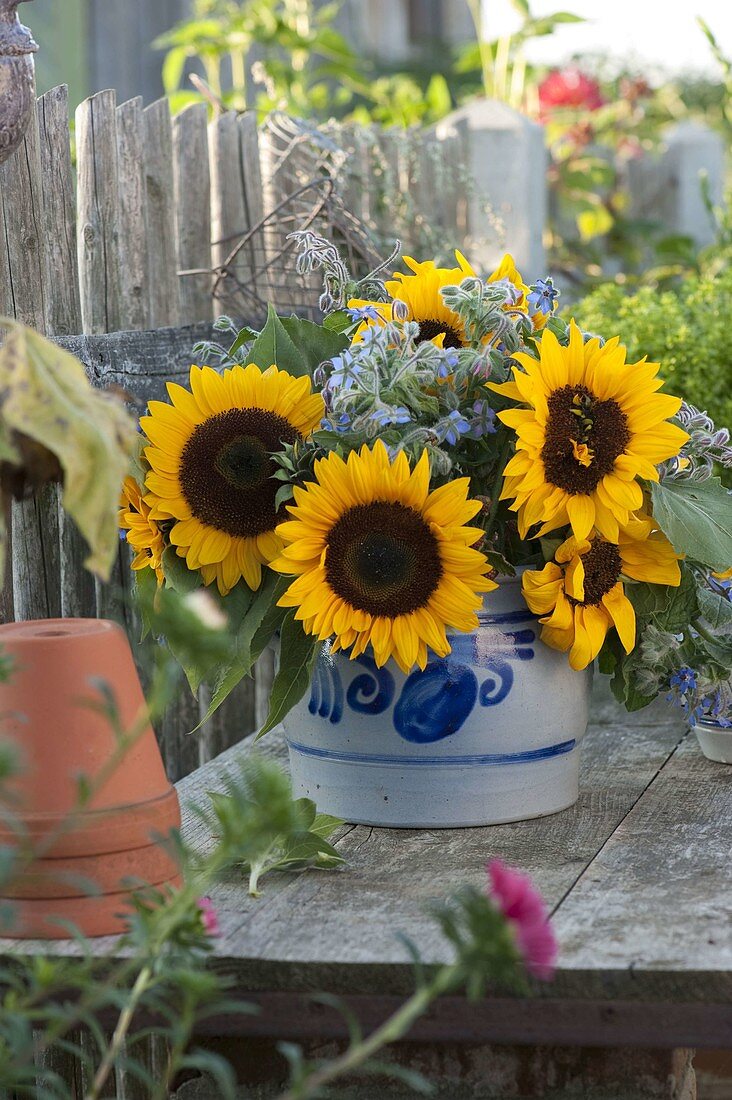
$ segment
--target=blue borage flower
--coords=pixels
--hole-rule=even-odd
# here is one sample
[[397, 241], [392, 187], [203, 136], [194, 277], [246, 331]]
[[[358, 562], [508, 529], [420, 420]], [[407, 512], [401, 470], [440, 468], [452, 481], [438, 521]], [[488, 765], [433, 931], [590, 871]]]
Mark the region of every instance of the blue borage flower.
[[482, 399], [474, 401], [473, 408], [473, 415], [471, 418], [471, 428], [469, 434], [470, 438], [478, 439], [487, 434], [492, 434], [497, 431], [496, 414], [487, 401]]
[[371, 412], [370, 419], [374, 421], [382, 428], [394, 425], [401, 425], [409, 423], [412, 418], [409, 410], [402, 406], [393, 407], [381, 406]]
[[455, 446], [463, 435], [468, 434], [471, 430], [472, 424], [460, 410], [454, 409], [437, 423], [433, 429], [439, 440], [451, 446]]
[[347, 351], [341, 356], [334, 357], [331, 361], [332, 369], [327, 381], [327, 387], [331, 390], [339, 389], [346, 392], [352, 389], [356, 382], [357, 378], [364, 368], [355, 360], [351, 352]]
[[437, 363], [436, 374], [438, 379], [443, 380], [449, 377], [459, 365], [460, 359], [456, 349], [448, 348], [443, 351], [441, 358]]
[[370, 321], [374, 322], [382, 319], [381, 315], [375, 305], [367, 305], [358, 307], [349, 307], [346, 311], [351, 321], [356, 322]]
[[321, 426], [323, 430], [332, 432], [343, 433], [347, 431], [351, 424], [351, 419], [347, 414], [343, 413], [334, 419], [330, 418], [324, 418], [321, 422]]
[[560, 292], [554, 287], [552, 279], [548, 277], [545, 279], [537, 279], [536, 283], [532, 286], [527, 297], [529, 307], [535, 312], [550, 315], [553, 311], [555, 307], [555, 303], [559, 296]]
[[723, 728], [732, 728], [732, 695], [728, 694], [723, 694], [722, 690], [718, 688], [709, 701], [708, 713], [708, 717], [718, 725]]
[[694, 670], [686, 666], [681, 668], [670, 677], [670, 683], [671, 687], [677, 688], [680, 694], [685, 694], [691, 691], [695, 691], [698, 683], [697, 674]]

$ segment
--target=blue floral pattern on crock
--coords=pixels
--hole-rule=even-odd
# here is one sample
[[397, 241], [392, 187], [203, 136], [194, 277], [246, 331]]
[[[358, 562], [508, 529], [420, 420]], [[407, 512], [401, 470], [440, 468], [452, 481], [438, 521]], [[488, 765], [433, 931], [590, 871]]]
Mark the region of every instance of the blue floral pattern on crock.
[[480, 620], [518, 628], [499, 632], [503, 643], [496, 644], [496, 634], [492, 634], [490, 652], [481, 653], [480, 632], [450, 637], [452, 652], [447, 658], [431, 660], [424, 670], [416, 670], [407, 677], [396, 700], [396, 681], [388, 667], [378, 668], [372, 656], [362, 655], [355, 660], [364, 670], [353, 679], [345, 692], [337, 663], [327, 653], [321, 656], [314, 671], [309, 706], [309, 712], [337, 725], [342, 720], [345, 706], [357, 713], [375, 715], [384, 713], [394, 704], [392, 719], [395, 730], [404, 740], [419, 744], [437, 742], [458, 732], [477, 704], [483, 707], [497, 706], [505, 700], [513, 687], [514, 674], [511, 662], [532, 660], [535, 654], [536, 631], [530, 627], [519, 628], [530, 616], [521, 614], [498, 616], [487, 621], [482, 614]]

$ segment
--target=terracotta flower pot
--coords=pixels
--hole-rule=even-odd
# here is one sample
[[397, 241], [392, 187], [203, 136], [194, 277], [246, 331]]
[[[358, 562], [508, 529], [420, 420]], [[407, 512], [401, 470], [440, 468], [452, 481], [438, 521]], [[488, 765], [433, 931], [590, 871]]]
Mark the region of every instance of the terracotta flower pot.
[[[12, 738], [20, 752], [24, 771], [9, 785], [12, 809], [37, 857], [2, 889], [4, 897], [14, 899], [15, 922], [7, 934], [18, 938], [33, 937], [56, 938], [67, 934], [57, 920], [71, 921], [84, 935], [93, 936], [123, 931], [131, 881], [156, 886], [177, 882], [178, 869], [171, 855], [156, 840], [181, 823], [177, 796], [166, 777], [155, 736], [149, 723], [124, 754], [120, 754], [117, 737], [108, 717], [100, 711], [100, 684], [104, 682], [114, 699], [122, 731], [132, 731], [144, 710], [144, 698], [126, 636], [118, 625], [104, 620], [67, 619], [21, 622], [0, 626], [0, 648], [13, 659], [14, 670], [8, 683], [0, 684], [0, 737]], [[80, 811], [78, 779], [82, 774], [91, 785], [92, 797]], [[8, 826], [2, 826], [1, 841], [13, 838]]]

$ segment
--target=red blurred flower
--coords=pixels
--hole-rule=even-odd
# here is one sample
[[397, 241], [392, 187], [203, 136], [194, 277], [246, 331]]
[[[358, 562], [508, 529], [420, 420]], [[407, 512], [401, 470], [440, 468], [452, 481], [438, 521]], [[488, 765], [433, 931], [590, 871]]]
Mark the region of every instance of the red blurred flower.
[[541, 83], [538, 90], [541, 117], [545, 118], [558, 108], [583, 108], [592, 112], [605, 104], [598, 82], [574, 67], [551, 71]]
[[210, 898], [208, 897], [202, 897], [198, 899], [198, 904], [201, 921], [205, 932], [210, 936], [219, 936], [221, 931], [216, 910]]
[[527, 875], [507, 866], [500, 859], [493, 859], [487, 866], [489, 881], [489, 893], [502, 913], [512, 925], [517, 945], [529, 973], [541, 980], [549, 980], [553, 976], [558, 950], [556, 939], [550, 923], [547, 909], [542, 897]]

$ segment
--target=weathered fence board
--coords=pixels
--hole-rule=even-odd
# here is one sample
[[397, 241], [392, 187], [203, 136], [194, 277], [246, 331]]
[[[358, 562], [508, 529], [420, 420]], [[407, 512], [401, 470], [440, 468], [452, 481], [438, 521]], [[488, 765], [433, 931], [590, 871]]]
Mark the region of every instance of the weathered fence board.
[[[264, 194], [262, 180], [258, 130], [255, 112], [249, 111], [239, 117], [240, 142], [240, 153], [245, 204], [247, 216], [247, 225], [250, 230], [261, 224], [265, 216]], [[266, 239], [262, 238], [259, 253], [254, 243], [250, 243], [242, 258], [242, 265], [248, 265], [248, 274], [256, 291], [263, 297], [271, 297], [270, 281], [267, 266], [268, 259]]]
[[40, 181], [41, 177], [40, 145], [37, 112], [34, 111], [24, 139], [16, 153], [0, 166], [0, 190], [3, 196], [3, 213], [9, 270], [9, 285], [14, 317], [41, 331], [47, 330], [47, 306], [46, 297], [49, 280], [44, 243], [43, 204]]
[[80, 331], [81, 321], [76, 232], [76, 203], [68, 121], [68, 93], [65, 85], [51, 90], [38, 100], [43, 227], [47, 259], [48, 279], [46, 287], [48, 302], [48, 331], [54, 334], [74, 334]]
[[171, 117], [167, 100], [161, 98], [143, 111], [144, 152], [148, 254], [148, 273], [150, 297], [150, 326], [175, 325], [179, 323], [179, 303], [176, 246], [176, 219], [173, 174], [173, 150]]
[[[173, 120], [173, 156], [175, 199], [177, 218], [177, 263], [179, 271], [194, 270], [207, 271], [211, 265], [211, 183], [208, 156], [207, 109], [202, 103], [190, 106]], [[180, 310], [182, 323], [187, 324], [205, 320], [212, 316], [211, 277], [205, 273], [182, 277], [180, 283]]]
[[142, 99], [138, 97], [121, 104], [116, 111], [119, 184], [120, 311], [120, 322], [123, 329], [147, 329], [152, 327], [148, 270], [148, 230], [147, 226], [145, 166], [143, 161], [142, 120]]
[[[214, 120], [209, 126], [209, 145], [211, 188], [211, 209], [212, 257], [214, 269], [223, 266], [240, 236], [249, 229], [249, 225], [241, 163], [241, 151], [238, 121], [235, 112], [227, 112]], [[237, 307], [226, 296], [215, 303], [216, 313], [234, 313]], [[246, 276], [244, 259], [240, 258], [234, 269], [238, 278]]]
[[79, 274], [83, 331], [96, 333], [120, 330], [120, 280], [118, 243], [119, 221], [119, 180], [116, 123], [116, 99], [114, 91], [103, 91], [82, 102], [76, 110], [76, 127], [78, 190], [77, 223]]

